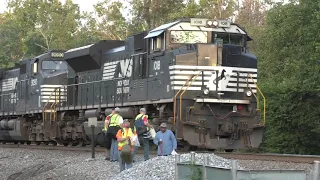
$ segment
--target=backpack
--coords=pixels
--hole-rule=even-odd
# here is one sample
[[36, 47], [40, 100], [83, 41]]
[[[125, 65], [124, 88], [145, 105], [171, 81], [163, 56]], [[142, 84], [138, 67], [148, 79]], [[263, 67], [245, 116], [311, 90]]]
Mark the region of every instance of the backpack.
[[145, 125], [143, 119], [142, 119], [144, 115], [142, 115], [142, 116], [135, 120], [135, 124], [136, 130], [138, 136], [141, 135], [142, 135], [147, 132], [148, 132], [147, 126]]

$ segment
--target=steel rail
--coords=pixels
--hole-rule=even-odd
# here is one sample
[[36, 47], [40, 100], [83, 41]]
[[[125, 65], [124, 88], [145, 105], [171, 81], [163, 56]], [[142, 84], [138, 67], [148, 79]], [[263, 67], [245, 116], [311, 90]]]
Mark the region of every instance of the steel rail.
[[[288, 162], [305, 163], [308, 163], [313, 164], [315, 160], [316, 161], [320, 161], [320, 156], [318, 155], [308, 155], [290, 154], [286, 154], [264, 153], [238, 153], [232, 152], [234, 153], [224, 152], [215, 152], [203, 150], [203, 151], [199, 150], [201, 151], [194, 151], [192, 152], [201, 153], [212, 153], [219, 156], [223, 157], [227, 159], [231, 159], [252, 160], [275, 161]], [[86, 152], [90, 152], [92, 148], [88, 147], [71, 146], [55, 145], [57, 146], [49, 145], [37, 145], [33, 144], [29, 145], [17, 144], [0, 144], [0, 148], [9, 148], [7, 149], [14, 148], [28, 149], [49, 150], [72, 151]], [[96, 146], [95, 151], [97, 152], [105, 152], [105, 148]], [[180, 150], [176, 151], [181, 154], [190, 152], [191, 151]], [[156, 150], [150, 149], [150, 154], [155, 155], [156, 155]], [[143, 154], [143, 148], [139, 148], [137, 152], [139, 154]]]

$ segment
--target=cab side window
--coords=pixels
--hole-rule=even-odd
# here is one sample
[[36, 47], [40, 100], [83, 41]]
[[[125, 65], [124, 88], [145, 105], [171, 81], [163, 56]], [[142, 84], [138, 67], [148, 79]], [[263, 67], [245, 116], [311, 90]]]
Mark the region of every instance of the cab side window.
[[38, 67], [39, 63], [39, 61], [37, 58], [32, 65], [32, 74], [35, 75], [37, 74], [39, 70], [39, 65]]
[[155, 37], [150, 38], [149, 40], [150, 48], [151, 52], [164, 51], [165, 49], [165, 33], [163, 33]]

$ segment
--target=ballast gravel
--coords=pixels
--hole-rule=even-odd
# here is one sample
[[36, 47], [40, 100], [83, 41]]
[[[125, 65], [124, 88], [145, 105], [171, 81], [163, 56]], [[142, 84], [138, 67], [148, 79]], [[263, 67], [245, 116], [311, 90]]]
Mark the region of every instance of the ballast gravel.
[[[175, 160], [175, 156], [157, 157], [150, 155], [151, 159], [147, 161], [143, 161], [143, 155], [136, 155], [135, 159], [138, 161], [133, 164], [133, 167], [120, 173], [119, 172], [119, 166], [118, 162], [110, 162], [104, 160], [104, 153], [98, 152], [95, 159], [91, 159], [91, 152], [62, 151], [56, 150], [38, 150], [11, 148], [0, 148], [0, 180], [25, 180], [29, 179], [36, 180], [87, 180], [85, 179], [104, 180], [174, 180]], [[309, 175], [313, 168], [313, 164], [295, 163], [269, 161], [247, 160], [238, 160], [238, 169], [296, 169], [305, 170], [308, 175], [307, 180], [311, 179]], [[205, 156], [209, 156], [209, 165], [218, 167], [229, 168], [231, 167], [231, 160], [225, 159], [221, 157], [217, 156], [212, 153], [208, 154], [200, 153], [195, 155], [196, 164], [203, 164]], [[181, 162], [190, 161], [191, 157], [190, 153], [186, 154], [181, 154], [180, 158]]]
[[[150, 160], [138, 164], [114, 177], [113, 180], [124, 180], [122, 179], [131, 180], [173, 180], [175, 176], [175, 156], [165, 156], [161, 157], [156, 157]], [[226, 168], [231, 168], [231, 160], [225, 159], [219, 156], [213, 154], [197, 153], [195, 156], [195, 164], [204, 164], [204, 157], [207, 156], [209, 157], [209, 165], [212, 166]], [[191, 161], [191, 153], [186, 154], [180, 154], [180, 162]], [[240, 168], [239, 164], [237, 168]], [[143, 176], [140, 175], [143, 174]]]

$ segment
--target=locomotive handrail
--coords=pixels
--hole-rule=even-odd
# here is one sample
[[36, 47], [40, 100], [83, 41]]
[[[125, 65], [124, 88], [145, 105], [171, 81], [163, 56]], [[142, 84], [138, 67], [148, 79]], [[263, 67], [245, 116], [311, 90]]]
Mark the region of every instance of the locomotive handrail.
[[176, 121], [176, 98], [185, 85], [194, 77], [194, 75], [187, 80], [186, 81], [185, 83], [176, 94], [174, 97], [174, 125]]
[[203, 72], [201, 70], [194, 78], [193, 76], [191, 83], [189, 80], [189, 83], [185, 90], [181, 93], [180, 98], [180, 106], [179, 113], [180, 111], [180, 116], [179, 120], [182, 122], [181, 118], [182, 116], [182, 109], [181, 111], [182, 107], [182, 97], [185, 92], [192, 84], [197, 78], [200, 74], [201, 73]]
[[96, 81], [92, 81], [84, 83], [72, 84], [66, 85], [62, 85], [65, 87], [75, 86], [78, 85], [82, 85], [94, 83], [104, 82], [118, 80], [125, 79], [125, 77], [121, 78], [117, 78], [104, 80]]
[[184, 93], [191, 85], [194, 80], [197, 79], [197, 78], [202, 71], [200, 71], [196, 76], [194, 79], [194, 75], [187, 80], [184, 84], [179, 90], [174, 97], [174, 100], [173, 104], [174, 108], [173, 113], [173, 121], [175, 125], [176, 121], [176, 116], [177, 106], [176, 108], [177, 104], [176, 106], [177, 101], [177, 97], [182, 89], [185, 87], [188, 82], [190, 82], [190, 80], [192, 80], [191, 84], [188, 84], [188, 87], [181, 93], [180, 98], [180, 120], [182, 115], [181, 109], [182, 107], [181, 100], [182, 102], [181, 98]]
[[[258, 97], [254, 94], [252, 89], [249, 84], [248, 79], [248, 77], [246, 80], [247, 86], [250, 90], [256, 99], [257, 103], [257, 110], [261, 111], [260, 110], [260, 106], [258, 105], [260, 105], [260, 101]], [[249, 78], [249, 73], [248, 76]]]
[[264, 101], [264, 108], [263, 106], [264, 110], [264, 114], [263, 116], [264, 122], [263, 120], [263, 125], [265, 125], [266, 119], [266, 98], [265, 97], [258, 86], [254, 81], [251, 74], [248, 74], [250, 78], [256, 86], [259, 92], [262, 96]]
[[46, 115], [45, 117], [46, 111], [45, 113], [45, 108], [48, 104], [54, 92], [56, 92], [56, 89], [59, 87], [54, 88], [54, 89], [51, 93], [48, 100], [47, 101], [43, 108], [43, 124], [45, 124], [45, 119]]

